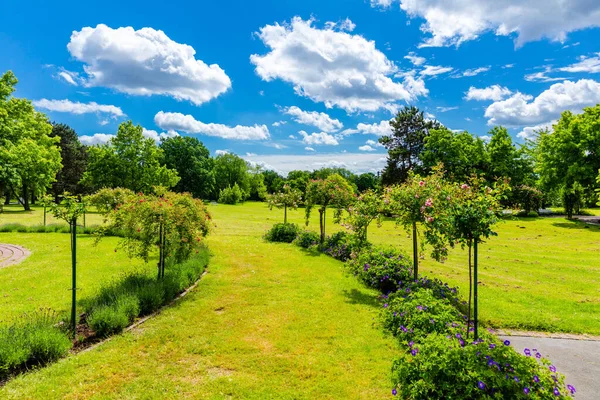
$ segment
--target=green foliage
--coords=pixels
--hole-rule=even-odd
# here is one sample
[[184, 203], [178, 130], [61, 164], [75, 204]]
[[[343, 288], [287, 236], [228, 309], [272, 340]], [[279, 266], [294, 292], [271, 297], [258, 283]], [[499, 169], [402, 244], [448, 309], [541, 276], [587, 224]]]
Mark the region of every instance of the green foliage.
[[216, 156], [214, 163], [214, 171], [216, 186], [215, 198], [220, 197], [221, 191], [229, 187], [233, 188], [237, 184], [240, 190], [241, 190], [242, 200], [248, 199], [251, 189], [251, 178], [248, 170], [249, 168], [247, 162], [235, 154], [227, 153]]
[[87, 200], [88, 204], [95, 207], [97, 211], [103, 214], [106, 214], [114, 210], [119, 206], [127, 202], [130, 198], [135, 196], [135, 193], [129, 189], [123, 188], [103, 188], [92, 195], [88, 196]]
[[381, 137], [379, 141], [388, 151], [388, 157], [386, 166], [382, 173], [382, 184], [389, 185], [404, 182], [408, 177], [410, 172], [421, 163], [420, 157], [425, 145], [425, 138], [429, 136], [431, 130], [437, 129], [441, 128], [441, 124], [437, 121], [426, 119], [423, 112], [413, 106], [405, 106], [390, 122], [393, 133], [389, 135]]
[[106, 145], [88, 147], [88, 168], [83, 177], [82, 184], [94, 190], [105, 188], [126, 188], [136, 192], [151, 193], [154, 186], [174, 187], [180, 180], [176, 171], [160, 165], [163, 154], [153, 139], [144, 137], [141, 125], [134, 125], [130, 120], [120, 124], [117, 134]]
[[218, 201], [223, 204], [230, 204], [234, 205], [239, 203], [243, 201], [244, 196], [242, 191], [236, 182], [233, 186], [229, 186], [225, 188], [220, 191]]
[[267, 196], [268, 192], [264, 182], [264, 176], [260, 166], [257, 165], [253, 167], [248, 166], [249, 172], [249, 189], [247, 193], [247, 197], [251, 200], [259, 201], [263, 201]]
[[369, 190], [376, 190], [379, 186], [380, 181], [377, 175], [371, 172], [367, 173], [364, 173], [353, 177], [353, 181], [355, 184], [359, 193]]
[[394, 292], [405, 283], [411, 280], [412, 263], [409, 257], [404, 253], [393, 248], [368, 248], [363, 251], [352, 254], [352, 257], [346, 262], [345, 266], [349, 272], [365, 285], [377, 289], [383, 293], [387, 293]]
[[541, 208], [543, 199], [543, 193], [538, 189], [530, 186], [524, 185], [520, 185], [512, 188], [509, 198], [510, 200], [511, 206], [515, 207], [520, 210], [524, 210], [526, 213], [535, 212]]
[[77, 218], [85, 213], [86, 209], [86, 203], [75, 196], [71, 196], [67, 193], [62, 196], [62, 200], [58, 204], [54, 203], [51, 204], [51, 210], [55, 218], [61, 219], [71, 225], [74, 225]]
[[43, 365], [56, 360], [66, 355], [72, 345], [66, 333], [57, 327], [59, 321], [57, 316], [53, 311], [43, 309], [35, 313], [25, 315], [18, 320], [9, 325], [0, 326], [0, 379], [6, 378], [9, 374], [17, 372], [29, 367]]
[[46, 115], [36, 111], [29, 100], [12, 97], [16, 85], [18, 81], [12, 72], [8, 71], [0, 77], [0, 196], [9, 191], [17, 197], [26, 210], [30, 209], [29, 201], [32, 195], [42, 196], [55, 179], [57, 173], [61, 168], [61, 155], [58, 145], [60, 138], [51, 136], [52, 126], [48, 121]]
[[297, 245], [302, 248], [307, 249], [314, 247], [319, 245], [320, 241], [320, 236], [317, 232], [307, 230], [303, 230], [298, 233], [297, 237], [294, 242]]
[[277, 242], [292, 243], [296, 238], [300, 230], [298, 225], [290, 223], [276, 223], [265, 235], [265, 240], [272, 242]]
[[66, 192], [78, 195], [82, 194], [83, 188], [79, 183], [87, 167], [87, 155], [86, 148], [80, 142], [77, 133], [67, 125], [63, 124], [53, 123], [52, 128], [51, 136], [60, 138], [59, 146], [62, 160], [62, 167], [58, 172], [56, 176], [56, 180], [52, 185], [52, 193], [55, 199]]
[[489, 158], [489, 167], [488, 176], [491, 180], [508, 179], [513, 186], [527, 185], [531, 185], [535, 182], [536, 178], [534, 174], [534, 162], [526, 147], [522, 147], [518, 148], [513, 144], [512, 139], [506, 128], [502, 127], [494, 127], [488, 134], [490, 140], [485, 149]]
[[324, 242], [321, 246], [321, 250], [325, 253], [340, 261], [345, 261], [351, 258], [352, 254], [369, 247], [371, 245], [365, 241], [359, 240], [356, 235], [350, 234], [344, 231], [340, 231], [326, 238]]
[[584, 189], [582, 185], [578, 182], [574, 182], [571, 186], [565, 186], [560, 189], [560, 194], [565, 211], [569, 219], [572, 218], [572, 214], [579, 214], [580, 210], [583, 206]]
[[284, 223], [287, 223], [287, 209], [290, 208], [296, 210], [302, 200], [302, 193], [297, 189], [293, 189], [287, 184], [285, 184], [282, 191], [268, 195], [267, 198], [268, 205], [271, 210], [275, 207], [280, 209], [283, 208], [284, 210]]
[[104, 305], [94, 309], [87, 319], [87, 323], [97, 336], [104, 337], [119, 333], [129, 325], [140, 313], [140, 299], [132, 295], [126, 295], [118, 298], [115, 303], [108, 305]]
[[355, 233], [359, 242], [367, 242], [367, 230], [370, 224], [375, 220], [380, 224], [382, 215], [386, 210], [383, 197], [379, 194], [369, 189], [358, 196], [357, 200], [347, 208], [348, 215], [344, 220], [343, 225]]
[[272, 170], [265, 170], [261, 172], [263, 176], [264, 184], [267, 190], [267, 194], [272, 194], [280, 191], [283, 187], [285, 179], [278, 173]]
[[310, 180], [311, 180], [311, 176], [310, 172], [298, 170], [294, 170], [289, 172], [286, 181], [287, 185], [288, 183], [292, 189], [297, 189], [302, 193], [302, 197], [306, 198], [305, 193], [306, 195], [306, 189]]
[[159, 145], [162, 150], [162, 163], [166, 168], [176, 171], [180, 179], [173, 188], [173, 191], [180, 192], [190, 192], [195, 198], [210, 199], [215, 189], [214, 161], [210, 156], [209, 150], [196, 138], [188, 136], [177, 136], [163, 139]]

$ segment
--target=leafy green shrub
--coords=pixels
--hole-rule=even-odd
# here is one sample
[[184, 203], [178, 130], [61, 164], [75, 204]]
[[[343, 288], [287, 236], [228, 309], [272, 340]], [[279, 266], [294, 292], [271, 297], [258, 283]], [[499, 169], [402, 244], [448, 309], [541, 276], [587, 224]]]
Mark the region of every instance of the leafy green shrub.
[[436, 297], [431, 289], [424, 289], [406, 294], [402, 291], [392, 294], [386, 299], [381, 316], [381, 321], [383, 328], [397, 338], [401, 343], [405, 344], [416, 338], [423, 337], [435, 332], [442, 334], [446, 334], [455, 322], [460, 320], [462, 316], [460, 312], [446, 300], [442, 300]]
[[94, 310], [87, 320], [88, 325], [94, 330], [97, 336], [106, 337], [121, 332], [129, 323], [129, 319], [124, 309], [122, 309], [116, 305], [108, 305], [102, 306]]
[[236, 182], [233, 187], [229, 186], [226, 188], [221, 190], [219, 194], [218, 202], [225, 204], [232, 204], [234, 205], [239, 203], [243, 200], [244, 194]]
[[277, 242], [292, 243], [296, 238], [300, 230], [297, 224], [290, 223], [276, 223], [265, 235], [265, 240], [272, 242]]
[[340, 231], [326, 238], [322, 246], [322, 251], [327, 254], [339, 260], [344, 261], [350, 259], [352, 253], [357, 251], [366, 249], [370, 246], [367, 241], [360, 242], [357, 236], [343, 231]]
[[482, 341], [467, 343], [459, 334], [454, 336], [432, 333], [417, 343], [412, 343], [406, 352], [394, 360], [392, 370], [392, 380], [395, 387], [393, 392], [406, 399], [480, 399], [484, 398], [509, 399], [524, 399], [528, 398], [545, 399], [567, 398], [567, 391], [574, 392], [575, 388], [569, 385], [565, 388], [563, 375], [557, 373], [555, 368], [534, 349], [525, 349], [525, 356], [518, 353], [511, 347], [509, 340], [503, 343], [494, 336], [487, 334], [482, 335]]
[[56, 314], [48, 310], [41, 310], [39, 313], [28, 314], [11, 324], [0, 327], [0, 379], [20, 370], [33, 366], [46, 364], [66, 355], [72, 344], [66, 333], [57, 327], [58, 321]]
[[385, 294], [396, 290], [412, 278], [412, 262], [406, 254], [393, 248], [376, 248], [374, 247], [354, 255], [346, 263], [347, 270], [367, 286], [377, 289]]
[[302, 248], [307, 249], [318, 245], [320, 241], [320, 237], [318, 233], [308, 230], [303, 230], [298, 233], [297, 237], [294, 241], [295, 244]]

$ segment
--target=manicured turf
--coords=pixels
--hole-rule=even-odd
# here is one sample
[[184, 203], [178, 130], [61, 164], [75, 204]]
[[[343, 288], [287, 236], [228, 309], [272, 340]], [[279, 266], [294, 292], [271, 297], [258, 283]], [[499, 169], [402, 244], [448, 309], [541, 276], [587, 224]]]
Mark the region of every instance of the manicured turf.
[[386, 338], [372, 323], [379, 307], [375, 293], [360, 286], [354, 278], [342, 275], [341, 263], [323, 255], [309, 255], [293, 245], [264, 243], [260, 233], [220, 208], [213, 210], [219, 228], [208, 241], [214, 255], [207, 274], [193, 293], [131, 333], [126, 333], [91, 351], [70, 357], [39, 371], [17, 377], [0, 390], [0, 398], [197, 398], [275, 399], [380, 398], [389, 396], [389, 371], [396, 346], [391, 338]]
[[[43, 207], [38, 205], [31, 206], [31, 211], [25, 211], [22, 206], [14, 204], [3, 206], [3, 211], [0, 215], [0, 225], [11, 223], [17, 223], [30, 226], [33, 225], [43, 225], [44, 217]], [[94, 211], [86, 213], [85, 220], [87, 226], [97, 225], [101, 224], [103, 219], [101, 215]], [[46, 224], [62, 224], [67, 225], [67, 223], [61, 220], [54, 218], [49, 207], [46, 211]], [[83, 225], [83, 217], [78, 220], [78, 225]]]

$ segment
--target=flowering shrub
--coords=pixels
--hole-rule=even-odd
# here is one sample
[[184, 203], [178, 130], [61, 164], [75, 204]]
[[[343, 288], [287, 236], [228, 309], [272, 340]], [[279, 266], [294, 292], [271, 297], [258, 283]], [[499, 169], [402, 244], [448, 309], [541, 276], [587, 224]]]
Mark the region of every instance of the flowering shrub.
[[369, 247], [368, 243], [361, 242], [356, 236], [340, 231], [326, 238], [326, 239], [322, 246], [322, 251], [327, 254], [341, 261], [345, 261], [350, 259], [352, 253], [360, 250]]
[[320, 242], [320, 238], [319, 234], [313, 231], [304, 230], [299, 232], [294, 242], [298, 246], [306, 249], [317, 246]]
[[267, 196], [267, 200], [270, 211], [275, 207], [284, 209], [284, 223], [287, 223], [287, 208], [297, 209], [302, 199], [302, 193], [297, 189], [292, 188], [286, 184], [280, 192], [271, 194]]
[[219, 194], [218, 202], [224, 204], [230, 204], [235, 205], [242, 201], [244, 197], [244, 194], [236, 182], [233, 187], [229, 186], [221, 190]]
[[344, 220], [343, 226], [354, 231], [359, 241], [363, 243], [367, 242], [367, 230], [369, 225], [376, 220], [379, 226], [381, 222], [381, 217], [385, 210], [384, 200], [381, 195], [371, 190], [368, 190], [358, 196], [357, 200], [347, 208], [348, 215]]
[[512, 348], [509, 341], [502, 342], [493, 335], [484, 334], [480, 340], [467, 343], [459, 333], [453, 334], [433, 333], [416, 342], [410, 343], [407, 351], [394, 360], [392, 369], [393, 393], [407, 399], [528, 399], [563, 399], [576, 391], [570, 384], [565, 388], [563, 375], [557, 373], [555, 368], [534, 349], [525, 349], [523, 356]]
[[395, 292], [403, 283], [411, 280], [411, 261], [406, 254], [393, 248], [370, 248], [352, 256], [345, 265], [348, 271], [359, 279], [365, 285], [379, 290], [383, 293]]
[[88, 197], [88, 203], [92, 206], [96, 207], [97, 211], [103, 214], [105, 214], [115, 209], [120, 204], [126, 203], [127, 199], [135, 195], [135, 193], [129, 189], [123, 188], [104, 188], [89, 196]]
[[296, 238], [300, 229], [299, 229], [298, 225], [291, 223], [277, 223], [264, 235], [266, 241], [273, 242], [277, 242], [292, 243]]
[[390, 295], [384, 299], [384, 306], [381, 315], [381, 320], [384, 330], [390, 333], [399, 340], [401, 344], [409, 346], [413, 338], [420, 338], [432, 333], [446, 333], [451, 325], [462, 318], [461, 313], [447, 301], [437, 298], [429, 288], [410, 292], [399, 291]]

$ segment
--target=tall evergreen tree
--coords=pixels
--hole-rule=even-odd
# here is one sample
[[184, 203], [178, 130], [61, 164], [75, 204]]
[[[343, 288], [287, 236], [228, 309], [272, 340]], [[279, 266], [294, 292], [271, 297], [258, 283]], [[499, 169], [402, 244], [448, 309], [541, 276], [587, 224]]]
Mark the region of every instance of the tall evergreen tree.
[[62, 159], [62, 167], [56, 176], [56, 180], [52, 185], [52, 194], [58, 202], [59, 196], [66, 192], [73, 194], [81, 194], [83, 188], [79, 183], [82, 178], [87, 166], [87, 155], [86, 148], [80, 142], [76, 132], [67, 125], [53, 122], [51, 136], [60, 138], [59, 147]]

